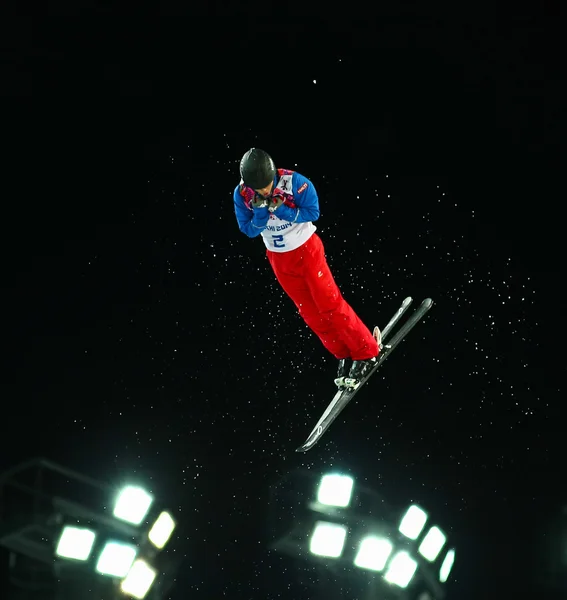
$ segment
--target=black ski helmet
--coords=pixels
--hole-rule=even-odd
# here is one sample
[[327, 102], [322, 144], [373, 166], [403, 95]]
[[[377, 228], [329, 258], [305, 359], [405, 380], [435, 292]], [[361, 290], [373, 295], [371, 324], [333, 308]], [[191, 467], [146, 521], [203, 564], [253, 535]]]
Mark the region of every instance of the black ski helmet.
[[240, 164], [240, 174], [243, 181], [246, 186], [256, 190], [265, 188], [273, 181], [276, 174], [276, 169], [273, 159], [264, 151], [257, 148], [251, 148], [242, 158]]

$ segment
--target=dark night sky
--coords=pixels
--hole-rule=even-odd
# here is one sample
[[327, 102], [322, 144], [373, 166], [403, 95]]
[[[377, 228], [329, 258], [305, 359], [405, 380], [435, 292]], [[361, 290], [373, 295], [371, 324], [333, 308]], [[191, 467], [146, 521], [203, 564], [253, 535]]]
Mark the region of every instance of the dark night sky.
[[[343, 468], [396, 502], [418, 501], [442, 513], [458, 549], [451, 598], [501, 598], [530, 589], [537, 576], [533, 546], [538, 530], [566, 499], [561, 421], [560, 289], [557, 199], [564, 195], [550, 183], [559, 141], [557, 82], [546, 63], [555, 43], [553, 26], [535, 17], [479, 21], [402, 16], [346, 22], [283, 18], [276, 21], [114, 19], [94, 10], [82, 19], [12, 23], [8, 30], [2, 84], [6, 96], [2, 200], [4, 376], [1, 383], [0, 468], [39, 454], [113, 483], [135, 471], [183, 516], [185, 567], [171, 598], [316, 598], [304, 587], [313, 576], [289, 560], [267, 553], [269, 487], [295, 468]], [[231, 201], [241, 155], [252, 145], [267, 149], [281, 167], [295, 169], [311, 179], [319, 192], [321, 216], [317, 224], [332, 269], [344, 296], [369, 326], [385, 324], [405, 296], [434, 298], [434, 308], [308, 455], [294, 453], [332, 397], [336, 362], [310, 333], [276, 283], [259, 239], [248, 239], [238, 231]]]

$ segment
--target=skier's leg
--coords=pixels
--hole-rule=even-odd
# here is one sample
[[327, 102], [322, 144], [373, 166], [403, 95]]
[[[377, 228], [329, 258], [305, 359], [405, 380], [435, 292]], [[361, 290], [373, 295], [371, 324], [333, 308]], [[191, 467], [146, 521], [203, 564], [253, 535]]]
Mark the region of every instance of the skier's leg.
[[349, 354], [353, 360], [358, 361], [366, 360], [377, 356], [380, 350], [376, 339], [370, 331], [343, 297], [333, 277], [325, 257], [324, 248], [321, 240], [317, 234], [313, 234], [305, 245], [307, 251], [305, 255], [304, 267], [304, 278], [311, 292], [312, 297], [321, 315], [325, 315], [331, 322], [343, 341], [349, 349]]
[[310, 289], [301, 274], [302, 266], [306, 260], [304, 254], [305, 250], [304, 245], [295, 250], [283, 253], [278, 253], [267, 251], [267, 256], [278, 281], [286, 293], [296, 305], [300, 315], [313, 332], [317, 335], [327, 350], [339, 360], [349, 357], [349, 349], [335, 330], [328, 314], [321, 313], [312, 298]]

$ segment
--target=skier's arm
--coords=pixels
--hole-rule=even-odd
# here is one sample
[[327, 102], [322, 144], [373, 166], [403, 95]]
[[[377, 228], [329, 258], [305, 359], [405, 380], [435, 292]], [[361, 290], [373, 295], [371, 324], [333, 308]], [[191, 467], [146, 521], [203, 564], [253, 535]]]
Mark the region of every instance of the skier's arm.
[[282, 204], [275, 210], [273, 214], [282, 220], [298, 223], [316, 221], [320, 215], [318, 196], [316, 191], [311, 181], [305, 177], [296, 172], [293, 178], [293, 186], [294, 200], [297, 207], [293, 208]]
[[240, 231], [249, 237], [257, 237], [266, 228], [269, 217], [269, 213], [268, 208], [259, 208], [252, 211], [247, 208], [242, 197], [239, 192], [238, 186], [234, 192], [233, 197], [236, 217]]

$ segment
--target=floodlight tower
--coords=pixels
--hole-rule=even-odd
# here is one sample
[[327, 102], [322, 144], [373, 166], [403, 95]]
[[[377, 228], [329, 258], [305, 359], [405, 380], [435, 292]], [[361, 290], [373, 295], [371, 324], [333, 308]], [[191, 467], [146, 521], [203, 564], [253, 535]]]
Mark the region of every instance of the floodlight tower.
[[[304, 560], [315, 561], [325, 569], [336, 570], [338, 576], [360, 570], [360, 585], [367, 589], [367, 600], [445, 600], [446, 586], [455, 558], [455, 549], [448, 545], [446, 533], [420, 505], [412, 504], [400, 510], [391, 507], [377, 491], [355, 484], [353, 477], [337, 472], [323, 474], [317, 486], [314, 477], [318, 476], [310, 471], [297, 470], [287, 481], [282, 493], [273, 504], [286, 513], [293, 523], [282, 535], [275, 533], [274, 549]], [[306, 486], [313, 491], [305, 495]], [[304, 502], [298, 502], [298, 498], [305, 498]], [[284, 523], [280, 513], [279, 523]]]
[[119, 490], [41, 458], [37, 458], [17, 466], [0, 475], [0, 545], [9, 551], [9, 568], [14, 597], [24, 600], [87, 600], [91, 598], [114, 600], [161, 600], [172, 585], [179, 563], [161, 552], [170, 539], [176, 526], [173, 516], [160, 508], [151, 494], [138, 485], [129, 485]]

